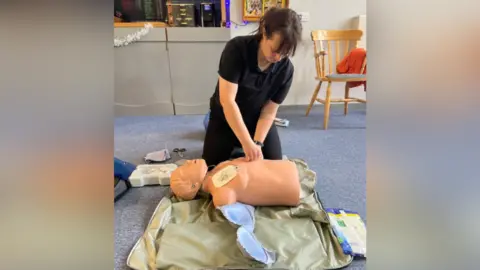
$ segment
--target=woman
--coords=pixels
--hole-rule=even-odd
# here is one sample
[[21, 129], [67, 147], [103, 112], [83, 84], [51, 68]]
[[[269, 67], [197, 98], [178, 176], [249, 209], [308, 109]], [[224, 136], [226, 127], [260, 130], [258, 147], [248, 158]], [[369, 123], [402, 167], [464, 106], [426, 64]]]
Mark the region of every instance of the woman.
[[271, 8], [261, 19], [255, 35], [235, 37], [227, 43], [222, 53], [219, 65], [219, 77], [215, 91], [210, 101], [210, 118], [204, 143], [203, 156], [209, 166], [215, 165], [229, 159], [233, 149], [237, 147], [243, 148], [247, 160], [251, 161], [262, 158], [275, 160], [282, 159], [282, 153], [280, 141], [276, 127], [273, 123], [279, 106], [285, 99], [292, 83], [294, 69], [289, 57], [294, 55], [298, 42], [301, 38], [302, 27], [297, 14], [293, 10], [284, 8]]

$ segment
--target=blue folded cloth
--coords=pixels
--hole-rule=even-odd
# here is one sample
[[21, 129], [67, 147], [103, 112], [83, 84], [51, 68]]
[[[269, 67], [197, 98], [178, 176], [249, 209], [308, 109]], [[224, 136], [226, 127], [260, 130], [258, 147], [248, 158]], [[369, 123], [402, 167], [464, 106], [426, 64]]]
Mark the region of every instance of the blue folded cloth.
[[114, 177], [115, 177], [121, 180], [127, 181], [137, 166], [133, 164], [119, 159], [114, 157]]
[[254, 235], [255, 219], [255, 207], [238, 202], [233, 204], [217, 207], [229, 222], [238, 227], [237, 232], [237, 244], [244, 255], [254, 260], [264, 264], [269, 265], [276, 261], [276, 253], [265, 248], [263, 246]]

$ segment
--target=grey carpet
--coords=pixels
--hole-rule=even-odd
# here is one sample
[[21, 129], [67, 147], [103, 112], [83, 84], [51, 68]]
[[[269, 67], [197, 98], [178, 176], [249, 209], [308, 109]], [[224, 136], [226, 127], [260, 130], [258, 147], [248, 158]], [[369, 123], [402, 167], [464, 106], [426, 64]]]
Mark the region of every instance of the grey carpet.
[[[282, 107], [279, 112], [279, 117], [290, 120], [290, 126], [286, 128], [279, 128], [282, 142], [283, 151], [288, 157], [304, 159], [317, 174], [317, 190], [325, 207], [341, 207], [359, 212], [366, 222], [366, 139], [365, 135], [366, 119], [366, 109], [364, 105], [358, 104], [352, 104], [347, 116], [343, 116], [343, 106], [332, 106], [329, 129], [326, 131], [320, 128], [323, 122], [323, 106], [315, 106], [309, 116], [305, 118], [305, 107]], [[203, 133], [203, 116], [195, 115], [188, 116], [138, 117], [116, 118], [115, 123], [115, 157], [137, 164], [143, 163], [143, 158], [146, 153], [162, 149], [166, 145], [171, 152], [174, 147], [186, 148], [185, 158], [197, 158], [201, 156]], [[126, 265], [126, 259], [131, 249], [144, 230], [156, 206], [166, 191], [163, 187], [142, 187], [131, 190], [115, 204], [115, 270], [129, 269]], [[365, 269], [365, 260], [356, 260], [346, 269], [353, 270]], [[172, 152], [172, 162], [181, 159]]]

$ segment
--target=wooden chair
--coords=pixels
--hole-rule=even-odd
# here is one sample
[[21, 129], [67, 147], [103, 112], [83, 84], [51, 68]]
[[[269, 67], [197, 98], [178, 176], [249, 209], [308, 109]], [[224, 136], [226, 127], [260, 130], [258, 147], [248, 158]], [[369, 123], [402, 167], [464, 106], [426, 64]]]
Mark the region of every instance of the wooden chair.
[[[359, 82], [366, 81], [366, 76], [363, 72], [366, 65], [366, 58], [362, 65], [361, 74], [336, 74], [336, 66], [352, 49], [357, 47], [357, 43], [361, 38], [363, 34], [361, 30], [316, 30], [311, 32], [312, 40], [314, 44], [314, 51], [315, 63], [317, 74], [315, 79], [319, 81], [315, 89], [305, 115], [308, 116], [315, 101], [324, 104], [324, 129], [326, 130], [328, 127], [330, 108], [331, 103], [344, 103], [344, 114], [348, 114], [348, 102], [359, 102], [366, 103], [366, 100], [358, 98], [350, 97], [349, 92], [349, 88], [347, 82]], [[345, 83], [345, 94], [344, 98], [331, 98], [331, 84], [334, 82], [340, 82]], [[328, 82], [325, 99], [317, 98], [323, 81]], [[333, 52], [332, 47], [335, 47], [335, 65], [332, 65]], [[328, 71], [325, 65], [325, 59], [326, 55], [328, 59]], [[327, 46], [325, 51], [325, 42]]]

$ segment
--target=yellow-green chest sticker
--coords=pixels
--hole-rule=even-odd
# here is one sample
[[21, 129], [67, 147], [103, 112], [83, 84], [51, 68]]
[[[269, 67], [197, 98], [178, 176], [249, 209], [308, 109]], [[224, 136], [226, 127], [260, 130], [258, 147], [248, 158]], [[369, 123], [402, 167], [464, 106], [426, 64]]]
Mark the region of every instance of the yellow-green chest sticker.
[[237, 174], [238, 167], [233, 165], [230, 165], [223, 168], [217, 172], [213, 175], [212, 179], [214, 186], [218, 188], [223, 186], [225, 185], [235, 178]]

